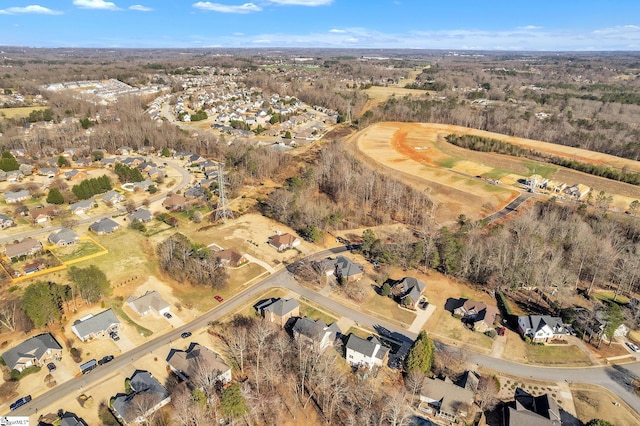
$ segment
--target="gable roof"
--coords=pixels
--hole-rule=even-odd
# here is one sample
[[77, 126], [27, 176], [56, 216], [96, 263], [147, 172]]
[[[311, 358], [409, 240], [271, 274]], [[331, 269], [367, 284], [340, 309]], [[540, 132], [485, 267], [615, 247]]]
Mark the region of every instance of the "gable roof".
[[29, 211], [29, 214], [32, 219], [36, 219], [41, 215], [49, 217], [49, 216], [53, 215], [57, 207], [54, 205], [49, 205], [49, 206], [33, 209]]
[[99, 221], [93, 223], [89, 228], [90, 230], [100, 234], [101, 233], [109, 233], [114, 231], [119, 228], [119, 224], [111, 219], [109, 218], [104, 218]]
[[25, 199], [29, 197], [31, 193], [27, 190], [19, 190], [21, 191], [17, 191], [13, 192], [9, 191], [5, 193], [5, 199], [6, 201], [13, 200]]
[[93, 205], [93, 200], [82, 200], [84, 201], [79, 201], [70, 205], [70, 209], [73, 213], [74, 212], [79, 209], [85, 209], [83, 210], [90, 209]]
[[274, 235], [269, 238], [272, 245], [276, 247], [281, 247], [285, 245], [289, 245], [289, 246], [299, 239], [295, 236], [289, 233], [285, 233], [283, 234], [278, 234]]
[[204, 367], [210, 371], [218, 370], [221, 374], [228, 371], [232, 368], [216, 353], [207, 347], [194, 342], [190, 344], [189, 348], [185, 351], [181, 350], [171, 349], [166, 359], [167, 363], [175, 370], [188, 379], [196, 374], [200, 368]]
[[79, 238], [78, 234], [70, 229], [66, 228], [61, 228], [60, 230], [49, 235], [48, 240], [53, 244], [57, 244], [60, 242], [64, 242], [75, 241]]
[[53, 336], [51, 333], [44, 333], [32, 337], [24, 341], [15, 347], [8, 350], [1, 355], [3, 359], [10, 370], [13, 370], [16, 366], [19, 360], [23, 358], [31, 358], [38, 361], [49, 349], [58, 350], [62, 350], [61, 346]]
[[128, 216], [127, 219], [130, 221], [134, 221], [132, 220], [137, 219], [143, 222], [147, 222], [151, 220], [152, 219], [152, 215], [150, 211], [143, 208], [138, 208], [138, 209]]
[[108, 329], [115, 324], [120, 324], [120, 323], [112, 309], [108, 309], [83, 320], [76, 320], [72, 327], [79, 337], [84, 338], [94, 334], [101, 333]]
[[165, 207], [173, 207], [182, 206], [187, 203], [187, 199], [181, 195], [177, 194], [169, 194], [165, 199], [162, 204]]
[[346, 348], [371, 358], [371, 356], [382, 360], [389, 350], [389, 348], [385, 346], [374, 336], [369, 336], [366, 340], [352, 333], [350, 334], [346, 344]]
[[426, 378], [420, 391], [420, 395], [439, 402], [440, 404], [440, 411], [451, 414], [457, 414], [464, 405], [472, 405], [474, 398], [474, 394], [471, 390], [460, 387], [447, 378], [443, 379], [437, 378]]
[[342, 256], [338, 256], [334, 262], [336, 273], [340, 273], [342, 277], [348, 278], [349, 277], [358, 275], [363, 273], [362, 266], [359, 264], [352, 262], [349, 258]]
[[402, 289], [404, 296], [402, 297], [409, 297], [414, 303], [419, 301], [423, 291], [426, 287], [426, 284], [420, 280], [414, 277], [404, 277], [397, 285]]
[[260, 307], [264, 311], [271, 313], [280, 317], [282, 317], [291, 312], [295, 309], [299, 308], [299, 304], [297, 300], [293, 299], [285, 299], [279, 298], [274, 300], [270, 303]]
[[149, 372], [138, 370], [131, 376], [129, 383], [133, 392], [129, 394], [119, 394], [113, 399], [112, 407], [126, 423], [132, 423], [136, 418], [146, 415], [135, 408], [135, 400], [141, 398], [145, 395], [144, 398], [153, 398], [154, 404], [144, 404], [145, 407], [156, 405], [169, 397], [169, 393]]
[[233, 264], [239, 263], [243, 257], [243, 255], [236, 247], [231, 247], [231, 248], [220, 251], [214, 254], [215, 257], [221, 260], [227, 261]]
[[514, 397], [515, 401], [512, 405], [508, 406], [506, 426], [558, 426], [562, 424], [561, 420], [560, 411], [557, 402], [547, 394], [545, 394], [535, 397], [520, 388], [516, 388]]
[[545, 326], [549, 326], [554, 332], [563, 332], [563, 323], [561, 317], [554, 317], [547, 315], [529, 315], [527, 316], [520, 316], [519, 319], [524, 319], [524, 324], [529, 328], [535, 333], [539, 331], [545, 327]]
[[33, 250], [42, 248], [42, 243], [39, 241], [29, 237], [28, 237], [17, 243], [10, 244], [5, 247], [5, 253], [7, 257], [12, 258], [17, 257], [29, 253]]
[[114, 190], [110, 190], [102, 196], [102, 200], [107, 202], [117, 200], [119, 201], [124, 200], [125, 196], [120, 193]]
[[78, 418], [76, 414], [69, 412], [65, 412], [60, 419], [60, 426], [87, 426], [87, 424], [82, 418]]
[[472, 300], [466, 300], [461, 308], [465, 311], [465, 315], [474, 315], [475, 321], [484, 321], [487, 325], [491, 325], [495, 322], [495, 318], [498, 313], [498, 308], [495, 306], [488, 305], [483, 302], [476, 301]]
[[128, 298], [127, 302], [137, 313], [142, 314], [146, 312], [150, 309], [152, 309], [158, 312], [170, 306], [160, 295], [157, 291], [147, 291], [144, 295], [137, 297], [132, 296]]

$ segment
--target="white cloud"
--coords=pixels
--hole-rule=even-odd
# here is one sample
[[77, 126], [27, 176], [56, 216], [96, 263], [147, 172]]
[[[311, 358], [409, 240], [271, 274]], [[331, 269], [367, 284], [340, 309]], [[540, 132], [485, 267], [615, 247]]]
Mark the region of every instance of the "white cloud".
[[524, 26], [516, 27], [517, 29], [522, 30], [538, 30], [544, 28], [540, 26], [531, 25], [528, 25]]
[[152, 8], [137, 4], [135, 5], [129, 6], [130, 11], [131, 10], [145, 12], [153, 11], [153, 9]]
[[115, 3], [103, 0], [73, 0], [73, 4], [81, 8], [89, 9], [108, 10], [121, 10]]
[[345, 30], [337, 29], [331, 29], [330, 28], [329, 33], [333, 33], [337, 34], [342, 33], [346, 33], [346, 31]]
[[262, 11], [262, 8], [258, 6], [253, 3], [245, 3], [241, 5], [226, 5], [218, 3], [204, 2], [200, 1], [193, 4], [193, 7], [198, 9], [223, 13], [230, 13], [245, 14]]
[[64, 12], [54, 10], [38, 5], [29, 5], [24, 7], [10, 7], [4, 10], [0, 10], [0, 14], [36, 14], [59, 15]]
[[334, 0], [268, 0], [272, 3], [282, 5], [287, 5], [308, 6], [317, 6], [330, 5]]

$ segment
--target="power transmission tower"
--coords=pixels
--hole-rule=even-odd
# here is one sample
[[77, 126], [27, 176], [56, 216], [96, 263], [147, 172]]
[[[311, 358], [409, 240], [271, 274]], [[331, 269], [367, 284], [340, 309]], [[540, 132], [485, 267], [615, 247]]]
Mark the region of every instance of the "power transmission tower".
[[216, 221], [222, 219], [223, 223], [226, 223], [226, 218], [233, 218], [233, 213], [229, 206], [228, 201], [226, 195], [224, 172], [224, 168], [222, 163], [218, 163], [218, 174], [217, 178], [218, 184], [218, 197], [217, 209], [215, 217]]

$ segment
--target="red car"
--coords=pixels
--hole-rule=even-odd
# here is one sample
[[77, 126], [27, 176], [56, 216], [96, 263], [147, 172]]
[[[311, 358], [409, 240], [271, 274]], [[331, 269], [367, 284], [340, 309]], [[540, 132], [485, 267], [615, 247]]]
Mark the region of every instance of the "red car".
[[504, 327], [498, 327], [497, 332], [498, 335], [500, 336], [504, 336], [505, 334], [506, 328]]
[[215, 298], [214, 299], [218, 301], [219, 302], [223, 302], [224, 299], [221, 296], [217, 295], [213, 297]]

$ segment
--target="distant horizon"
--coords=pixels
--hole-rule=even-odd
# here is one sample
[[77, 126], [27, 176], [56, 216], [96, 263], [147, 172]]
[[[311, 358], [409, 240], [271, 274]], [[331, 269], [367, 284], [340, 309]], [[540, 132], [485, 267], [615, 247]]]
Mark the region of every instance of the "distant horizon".
[[302, 48], [435, 50], [517, 52], [640, 52], [640, 0], [583, 0], [579, 2], [540, 0], [536, 2], [459, 0], [432, 2], [425, 0], [288, 0], [232, 0], [179, 2], [163, 0], [5, 0], [0, 8], [0, 39], [5, 46], [32, 48], [157, 49], [249, 49], [258, 48], [279, 49]]

